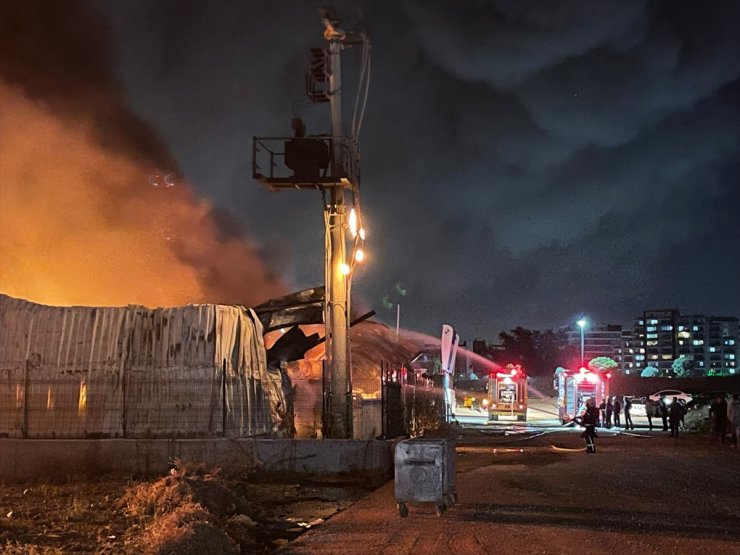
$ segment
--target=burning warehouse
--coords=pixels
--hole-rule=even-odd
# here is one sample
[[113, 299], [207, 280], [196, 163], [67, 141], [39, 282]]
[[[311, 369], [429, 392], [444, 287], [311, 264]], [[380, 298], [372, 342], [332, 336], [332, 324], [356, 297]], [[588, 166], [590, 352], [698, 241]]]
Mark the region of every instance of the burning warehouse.
[[136, 306], [109, 308], [45, 306], [0, 295], [0, 436], [39, 438], [64, 437], [234, 437], [270, 434], [281, 425], [278, 413], [283, 403], [279, 374], [268, 373], [261, 324], [252, 310], [241, 307], [209, 304], [153, 309]]
[[[323, 343], [285, 365], [271, 364], [263, 335], [264, 327], [254, 310], [238, 306], [207, 304], [151, 309], [140, 306], [114, 307], [53, 307], [0, 295], [0, 436], [26, 438], [190, 438], [292, 435], [299, 437], [320, 437], [322, 425], [322, 375]], [[363, 321], [352, 329], [355, 418], [355, 438], [372, 438], [381, 434], [386, 423], [381, 422], [384, 383], [401, 383], [403, 368], [416, 352], [416, 346], [395, 336], [384, 324]], [[392, 424], [403, 427], [402, 414]], [[268, 346], [275, 341], [267, 334]]]

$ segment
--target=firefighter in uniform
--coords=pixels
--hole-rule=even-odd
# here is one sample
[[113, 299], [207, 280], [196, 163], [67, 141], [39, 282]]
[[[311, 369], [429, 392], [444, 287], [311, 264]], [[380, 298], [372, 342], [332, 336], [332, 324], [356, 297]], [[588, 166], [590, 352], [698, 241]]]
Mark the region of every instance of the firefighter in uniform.
[[586, 453], [595, 453], [595, 438], [598, 437], [595, 430], [599, 420], [599, 409], [596, 407], [591, 399], [587, 399], [585, 408], [579, 418], [580, 422], [579, 422], [585, 429], [581, 436], [586, 440]]

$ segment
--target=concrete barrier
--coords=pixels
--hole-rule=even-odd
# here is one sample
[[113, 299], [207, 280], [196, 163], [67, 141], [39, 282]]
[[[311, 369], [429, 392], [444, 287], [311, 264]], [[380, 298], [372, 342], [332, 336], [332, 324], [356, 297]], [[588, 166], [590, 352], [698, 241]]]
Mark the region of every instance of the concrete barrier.
[[133, 475], [158, 475], [166, 472], [174, 460], [179, 459], [184, 463], [203, 464], [230, 472], [253, 470], [311, 478], [332, 477], [378, 482], [391, 477], [393, 472], [391, 443], [378, 440], [348, 440], [226, 439], [145, 440], [140, 439], [60, 440], [0, 438], [0, 482], [12, 482], [67, 478], [71, 476], [98, 476], [109, 473], [119, 473]]

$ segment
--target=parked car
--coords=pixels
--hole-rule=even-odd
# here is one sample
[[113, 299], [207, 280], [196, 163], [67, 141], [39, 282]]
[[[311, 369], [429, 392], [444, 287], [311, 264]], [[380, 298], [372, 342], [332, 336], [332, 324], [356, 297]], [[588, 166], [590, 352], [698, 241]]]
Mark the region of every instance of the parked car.
[[661, 390], [649, 396], [650, 399], [657, 402], [663, 399], [667, 405], [671, 403], [675, 397], [685, 405], [689, 404], [693, 400], [692, 396], [684, 392], [677, 390]]
[[630, 400], [632, 404], [631, 413], [632, 416], [646, 416], [645, 406], [646, 398], [644, 397], [631, 397]]

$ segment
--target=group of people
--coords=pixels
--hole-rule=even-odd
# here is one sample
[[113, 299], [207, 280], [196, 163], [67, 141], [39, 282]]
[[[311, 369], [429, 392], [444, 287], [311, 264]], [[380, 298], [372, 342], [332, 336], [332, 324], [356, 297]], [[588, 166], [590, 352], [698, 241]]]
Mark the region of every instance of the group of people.
[[624, 415], [624, 420], [625, 430], [634, 429], [634, 425], [631, 416], [632, 403], [630, 397], [623, 396], [621, 402], [618, 396], [608, 397], [602, 401], [598, 408], [600, 416], [600, 422], [603, 427], [610, 428], [615, 427], [619, 428], [622, 426], [621, 419], [622, 412]]
[[[596, 428], [602, 426], [608, 428], [621, 427], [620, 414], [624, 413], [625, 429], [634, 429], [631, 416], [632, 401], [629, 397], [623, 396], [621, 400], [616, 396], [605, 399], [597, 409], [592, 399], [588, 398], [575, 421], [586, 429], [581, 435], [586, 441], [586, 449], [588, 453], [595, 453]], [[721, 443], [725, 444], [729, 429], [732, 433], [733, 443], [736, 448], [740, 448], [740, 395], [734, 394], [729, 407], [723, 394], [718, 394], [710, 407], [709, 415], [713, 420], [713, 431]], [[647, 397], [645, 404], [645, 411], [650, 430], [653, 429], [652, 418], [661, 417], [664, 432], [670, 430], [671, 437], [678, 437], [680, 427], [685, 428], [684, 418], [686, 413], [686, 406], [676, 396], [666, 404], [665, 399], [655, 401]]]
[[648, 421], [649, 429], [653, 429], [652, 418], [660, 418], [662, 422], [662, 430], [667, 432], [670, 428], [670, 437], [677, 437], [681, 428], [685, 428], [685, 417], [687, 410], [686, 405], [679, 399], [675, 396], [668, 404], [663, 397], [656, 401], [652, 400], [650, 397], [646, 397], [645, 408], [646, 417]]

